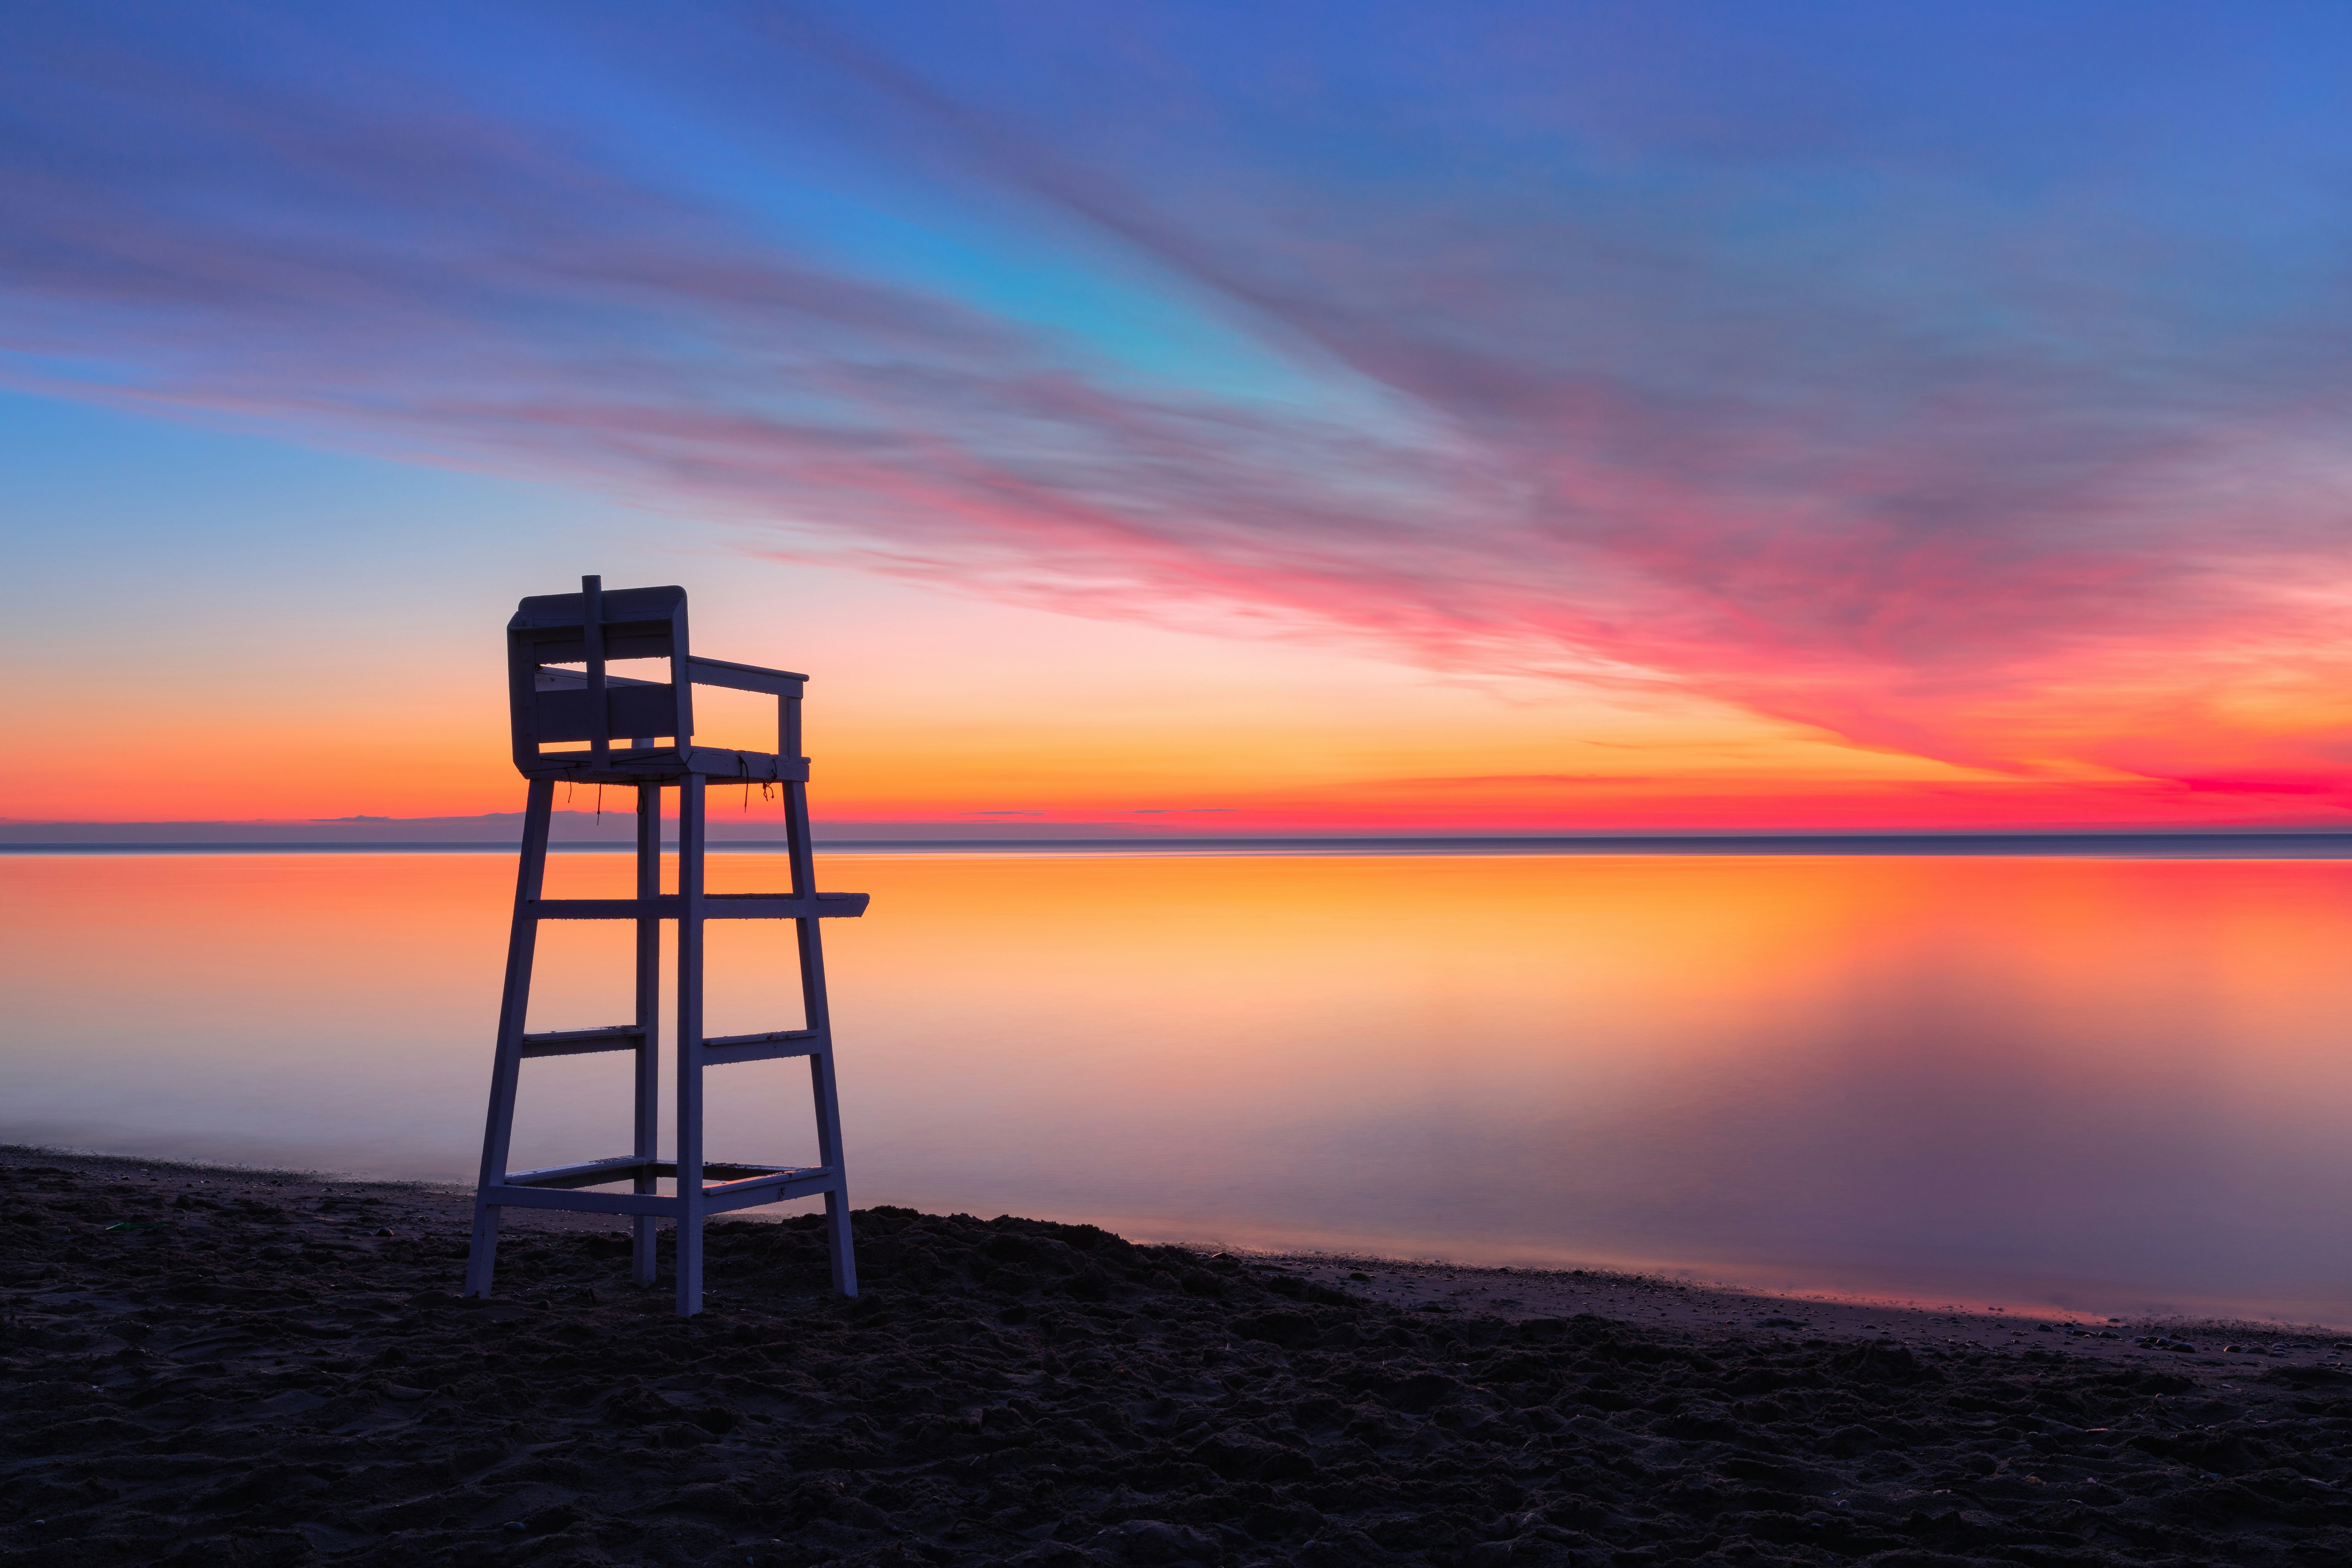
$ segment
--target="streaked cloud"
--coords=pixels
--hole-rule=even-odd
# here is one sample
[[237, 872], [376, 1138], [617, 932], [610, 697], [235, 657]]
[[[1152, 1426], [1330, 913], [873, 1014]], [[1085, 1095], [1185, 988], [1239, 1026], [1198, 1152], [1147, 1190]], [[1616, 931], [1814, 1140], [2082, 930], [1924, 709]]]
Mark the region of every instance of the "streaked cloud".
[[363, 13], [154, 20], [142, 32], [62, 12], [26, 20], [0, 76], [0, 364], [16, 385], [601, 487], [675, 512], [737, 521], [746, 551], [832, 558], [1101, 616], [1255, 613], [1287, 634], [1338, 637], [1441, 668], [1694, 691], [1884, 749], [2013, 773], [2341, 801], [2352, 474], [2340, 428], [2352, 398], [2352, 237], [2336, 199], [2350, 122], [2307, 36], [2204, 13], [2137, 13], [2128, 51], [2110, 10], [1711, 12], [1674, 26], [1650, 10], [1127, 14], [1046, 8], [710, 15], [690, 30], [629, 10]]

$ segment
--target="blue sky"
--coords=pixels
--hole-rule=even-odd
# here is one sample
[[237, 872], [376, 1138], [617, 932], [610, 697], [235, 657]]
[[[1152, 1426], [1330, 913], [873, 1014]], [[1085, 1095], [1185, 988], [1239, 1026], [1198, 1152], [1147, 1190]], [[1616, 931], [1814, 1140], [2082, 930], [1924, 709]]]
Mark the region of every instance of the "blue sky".
[[2326, 6], [981, 6], [16, 8], [0, 28], [0, 371], [12, 560], [56, 602], [104, 582], [143, 624], [167, 623], [193, 584], [320, 602], [352, 570], [410, 584], [459, 583], [470, 615], [583, 536], [631, 541], [624, 563], [730, 557], [745, 572], [821, 571], [830, 596], [903, 605], [910, 585], [1019, 616], [1186, 630], [1265, 626], [1404, 669], [1735, 710], [1851, 748], [2020, 779], [2126, 779], [2309, 802], [2341, 792], [2346, 405], [2352, 384], [2345, 11]]

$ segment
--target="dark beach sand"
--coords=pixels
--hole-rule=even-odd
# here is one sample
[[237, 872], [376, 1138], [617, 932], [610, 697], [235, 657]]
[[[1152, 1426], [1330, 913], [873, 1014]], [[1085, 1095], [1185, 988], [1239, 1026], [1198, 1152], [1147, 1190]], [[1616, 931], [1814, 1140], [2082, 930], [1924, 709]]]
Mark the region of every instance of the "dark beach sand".
[[0, 1432], [0, 1563], [450, 1564], [1408, 1563], [2343, 1564], [2352, 1557], [2352, 1383], [2329, 1337], [2263, 1331], [2263, 1356], [2223, 1352], [2255, 1337], [2242, 1326], [2161, 1324], [2181, 1351], [2135, 1345], [2154, 1325], [2095, 1326], [2117, 1338], [1987, 1317], [1786, 1300], [1605, 1276], [1217, 1256], [1128, 1243], [1093, 1228], [875, 1209], [857, 1216], [864, 1297], [831, 1300], [814, 1219], [714, 1226], [709, 1311], [688, 1324], [627, 1284], [623, 1235], [579, 1216], [522, 1221], [503, 1258], [498, 1303], [459, 1300], [467, 1201], [440, 1190], [0, 1150], [6, 1405]]

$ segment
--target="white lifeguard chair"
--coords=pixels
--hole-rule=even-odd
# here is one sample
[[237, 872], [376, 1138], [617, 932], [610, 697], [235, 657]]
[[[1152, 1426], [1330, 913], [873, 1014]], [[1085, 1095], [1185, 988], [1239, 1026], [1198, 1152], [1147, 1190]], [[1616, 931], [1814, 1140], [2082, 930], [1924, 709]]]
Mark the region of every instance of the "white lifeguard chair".
[[[804, 1196], [824, 1196], [834, 1287], [845, 1297], [857, 1293], [819, 921], [864, 913], [866, 895], [816, 892], [805, 795], [808, 763], [800, 753], [803, 676], [690, 655], [685, 591], [676, 585], [603, 592], [599, 577], [583, 577], [582, 593], [523, 598], [507, 630], [515, 763], [530, 784], [466, 1289], [470, 1297], [490, 1294], [502, 1207], [519, 1205], [633, 1215], [632, 1278], [646, 1287], [656, 1282], [655, 1221], [675, 1220], [677, 1311], [690, 1316], [702, 1308], [702, 1226], [707, 1215]], [[506, 1170], [521, 1063], [527, 1058], [608, 1051], [635, 1052], [635, 1130], [632, 1153], [520, 1173]], [[703, 1073], [709, 1066], [808, 1058], [819, 1152], [815, 1166], [709, 1161], [703, 1152]], [[530, 1035], [525, 1028], [538, 926], [549, 920], [626, 920], [635, 922], [635, 1018], [627, 1024]], [[793, 921], [804, 1009], [802, 1028], [716, 1038], [703, 1035], [704, 922], [716, 918]], [[544, 899], [542, 892], [555, 785], [560, 781], [636, 789], [635, 896], [623, 899]], [[711, 895], [705, 890], [705, 795], [710, 779], [782, 787], [791, 887], [785, 893]], [[692, 689], [696, 684], [772, 695], [779, 700], [775, 753], [695, 746]], [[676, 1158], [657, 1158], [659, 933], [662, 921], [676, 921]], [[678, 789], [677, 893], [661, 892], [661, 791]], [[614, 677], [609, 663], [667, 658], [667, 681]], [[628, 1192], [593, 1191], [626, 1182]]]

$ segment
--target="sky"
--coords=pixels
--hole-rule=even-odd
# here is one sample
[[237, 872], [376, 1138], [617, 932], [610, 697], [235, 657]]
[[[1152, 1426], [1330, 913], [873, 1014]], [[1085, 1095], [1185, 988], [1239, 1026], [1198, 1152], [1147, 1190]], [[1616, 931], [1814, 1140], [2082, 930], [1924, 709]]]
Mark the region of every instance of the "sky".
[[809, 671], [814, 808], [833, 822], [1097, 823], [1146, 831], [1559, 831], [2339, 825], [2352, 813], [2352, 100], [2340, 90], [2352, 17], [2339, 7], [2036, 5], [1002, 5], [11, 6], [0, 20], [0, 556], [9, 591], [0, 819], [89, 821], [425, 816], [513, 810], [499, 632], [516, 598], [577, 584], [684, 584], [702, 652]]

